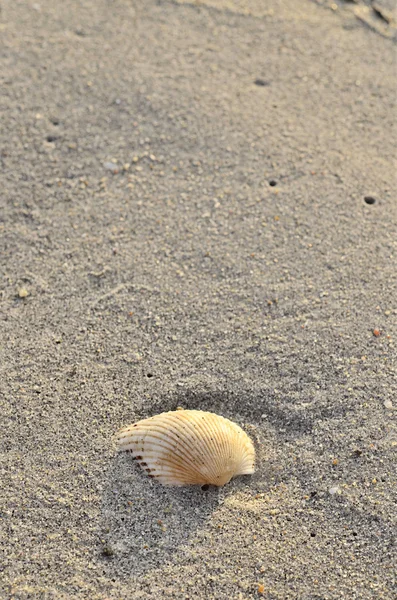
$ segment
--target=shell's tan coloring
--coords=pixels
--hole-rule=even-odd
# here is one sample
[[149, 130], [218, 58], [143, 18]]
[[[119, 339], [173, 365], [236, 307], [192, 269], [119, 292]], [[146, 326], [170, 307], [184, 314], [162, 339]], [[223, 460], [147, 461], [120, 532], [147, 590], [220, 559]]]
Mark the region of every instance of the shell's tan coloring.
[[229, 482], [234, 476], [253, 473], [255, 468], [255, 450], [252, 442], [246, 433], [237, 425], [224, 417], [208, 412], [196, 410], [178, 410], [160, 414], [125, 427], [118, 433], [118, 446], [120, 451], [131, 451], [134, 457], [150, 476], [165, 484], [178, 486], [196, 484], [210, 484], [222, 486]]

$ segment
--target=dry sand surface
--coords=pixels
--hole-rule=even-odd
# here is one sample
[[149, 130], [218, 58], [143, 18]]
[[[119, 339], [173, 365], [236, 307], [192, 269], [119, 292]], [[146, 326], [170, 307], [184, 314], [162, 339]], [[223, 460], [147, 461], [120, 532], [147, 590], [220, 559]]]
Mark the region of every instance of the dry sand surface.
[[[378, 1], [389, 22], [364, 2], [292, 0], [62, 0], [4, 0], [1, 13], [0, 126], [1, 206], [1, 379], [0, 598], [5, 599], [146, 599], [391, 600], [396, 592], [396, 460], [397, 212], [395, 192], [395, 32], [391, 1]], [[150, 480], [127, 455], [115, 455], [114, 433], [124, 424], [179, 406], [215, 411], [240, 424], [254, 439], [260, 455], [255, 476], [237, 478], [222, 489], [168, 488]]]

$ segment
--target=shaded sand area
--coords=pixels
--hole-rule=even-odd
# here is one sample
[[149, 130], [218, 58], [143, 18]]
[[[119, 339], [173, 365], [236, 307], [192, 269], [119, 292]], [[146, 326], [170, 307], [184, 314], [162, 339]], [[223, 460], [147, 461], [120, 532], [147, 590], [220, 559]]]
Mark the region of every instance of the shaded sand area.
[[[361, 21], [353, 10], [370, 4], [298, 0], [193, 2], [118, 0], [18, 0], [3, 3], [1, 15], [0, 111], [1, 377], [0, 597], [6, 599], [153, 599], [392, 600], [396, 589], [396, 432], [397, 214], [395, 188], [395, 38], [392, 24], [379, 31]], [[178, 406], [216, 411], [241, 425], [254, 439], [259, 455], [255, 476], [238, 478], [222, 489], [166, 488], [150, 481], [126, 455], [116, 456], [114, 434], [124, 424]]]

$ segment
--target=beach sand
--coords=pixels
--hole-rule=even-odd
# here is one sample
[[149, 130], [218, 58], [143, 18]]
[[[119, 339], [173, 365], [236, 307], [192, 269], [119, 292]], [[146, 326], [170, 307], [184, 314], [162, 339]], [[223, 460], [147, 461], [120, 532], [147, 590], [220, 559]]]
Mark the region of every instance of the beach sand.
[[[1, 16], [1, 298], [0, 598], [8, 599], [144, 599], [391, 600], [396, 592], [396, 448], [397, 221], [395, 166], [395, 27], [372, 14], [361, 18], [369, 4], [299, 0], [203, 0], [199, 2], [103, 0], [20, 0], [3, 5]], [[240, 424], [254, 440], [259, 456], [255, 475], [237, 478], [223, 488], [167, 488], [149, 479], [128, 455], [116, 454], [115, 434], [121, 426], [178, 406], [214, 411]]]

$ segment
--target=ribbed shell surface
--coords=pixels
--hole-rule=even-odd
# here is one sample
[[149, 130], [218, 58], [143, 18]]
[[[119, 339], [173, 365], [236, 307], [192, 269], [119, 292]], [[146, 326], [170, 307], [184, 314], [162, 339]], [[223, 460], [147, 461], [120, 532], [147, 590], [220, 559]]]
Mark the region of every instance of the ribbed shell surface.
[[228, 482], [233, 476], [253, 473], [255, 465], [255, 450], [252, 442], [248, 436], [238, 425], [223, 417], [212, 413], [196, 410], [178, 410], [160, 414], [138, 422], [122, 429], [118, 435], [119, 450], [131, 451], [134, 457], [148, 473], [162, 483], [170, 485], [210, 484], [221, 486]]

